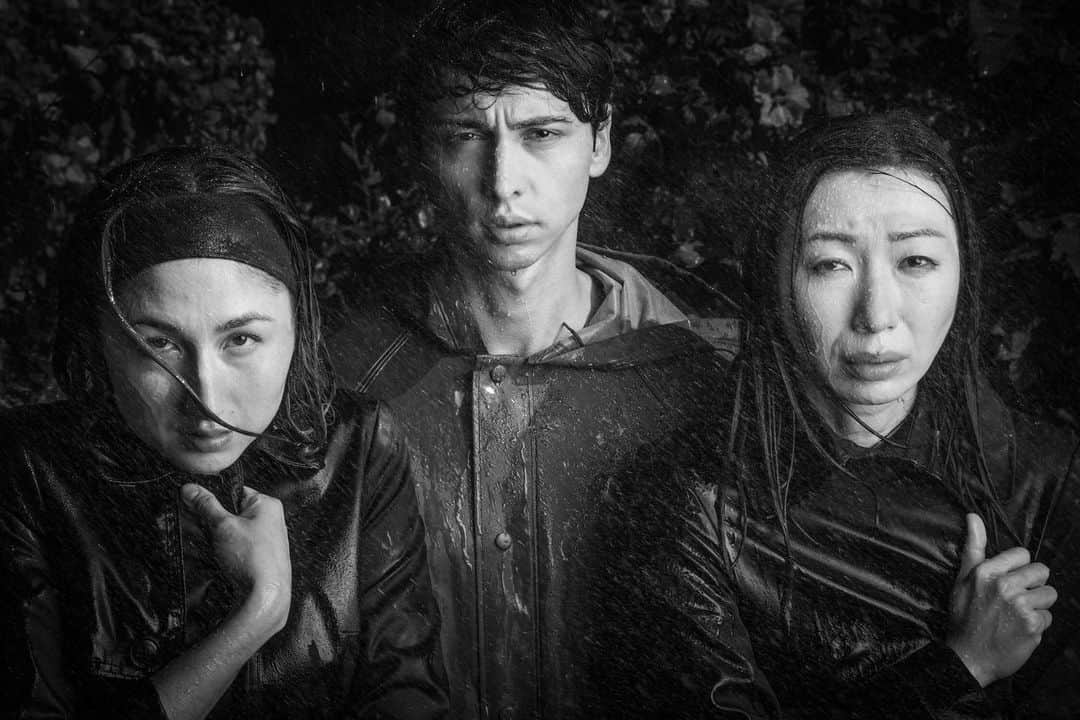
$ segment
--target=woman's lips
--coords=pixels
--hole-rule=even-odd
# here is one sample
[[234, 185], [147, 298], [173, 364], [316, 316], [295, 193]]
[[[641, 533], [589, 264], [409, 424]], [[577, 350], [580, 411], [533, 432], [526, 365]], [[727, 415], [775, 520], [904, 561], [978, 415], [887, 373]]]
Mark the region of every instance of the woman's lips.
[[900, 372], [907, 357], [900, 353], [893, 352], [871, 353], [860, 352], [842, 356], [844, 371], [853, 378], [864, 381], [879, 381], [889, 379]]
[[222, 428], [208, 430], [204, 429], [188, 430], [182, 432], [183, 443], [189, 450], [205, 453], [217, 452], [225, 448], [231, 439], [232, 431]]

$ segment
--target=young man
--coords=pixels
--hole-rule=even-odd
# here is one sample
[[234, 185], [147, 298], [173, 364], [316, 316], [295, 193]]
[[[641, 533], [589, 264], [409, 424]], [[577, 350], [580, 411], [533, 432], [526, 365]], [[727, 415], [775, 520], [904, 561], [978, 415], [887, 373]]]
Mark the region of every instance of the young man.
[[605, 46], [589, 36], [571, 3], [445, 2], [423, 23], [412, 56], [410, 114], [423, 138], [421, 151], [440, 204], [445, 240], [433, 256], [381, 268], [366, 278], [368, 299], [355, 298], [332, 345], [340, 383], [385, 399], [409, 433], [442, 623], [454, 718], [577, 718], [594, 707], [593, 668], [605, 658], [594, 640], [590, 578], [605, 562], [593, 533], [606, 482], [640, 447], [712, 422], [725, 357], [691, 328], [687, 316], [629, 264], [578, 246], [578, 224], [590, 181], [604, 173], [611, 158], [612, 62]]

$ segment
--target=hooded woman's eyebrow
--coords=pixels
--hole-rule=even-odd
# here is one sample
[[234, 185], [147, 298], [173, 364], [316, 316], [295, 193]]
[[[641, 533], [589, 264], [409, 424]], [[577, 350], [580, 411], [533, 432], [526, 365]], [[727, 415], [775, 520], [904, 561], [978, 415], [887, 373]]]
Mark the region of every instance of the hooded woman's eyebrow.
[[940, 230], [928, 227], [918, 229], [898, 232], [890, 235], [890, 241], [899, 241], [919, 237], [932, 237], [936, 238], [947, 239], [947, 235]]
[[252, 322], [274, 322], [275, 318], [255, 312], [250, 312], [224, 322], [215, 329], [219, 333], [242, 327]]
[[[253, 322], [273, 322], [275, 318], [256, 312], [250, 312], [228, 320], [216, 327], [215, 332], [220, 333], [239, 328]], [[155, 328], [169, 333], [182, 334], [181, 328], [166, 320], [151, 316], [140, 315], [135, 317], [130, 321], [132, 325], [142, 325]]]
[[856, 240], [854, 236], [849, 234], [834, 232], [820, 231], [810, 234], [805, 241], [807, 244], [815, 242], [839, 242], [851, 245], [855, 244]]

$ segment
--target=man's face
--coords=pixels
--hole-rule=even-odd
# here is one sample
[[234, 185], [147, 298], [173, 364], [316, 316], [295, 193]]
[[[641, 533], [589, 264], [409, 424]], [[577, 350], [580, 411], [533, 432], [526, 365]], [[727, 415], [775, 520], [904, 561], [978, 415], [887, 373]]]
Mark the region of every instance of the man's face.
[[574, 250], [579, 218], [590, 178], [601, 176], [610, 161], [609, 121], [599, 132], [577, 118], [568, 105], [545, 90], [512, 85], [496, 95], [479, 93], [459, 98], [446, 97], [434, 106], [433, 133], [427, 154], [441, 190], [441, 205], [449, 216], [450, 228], [459, 247], [502, 271], [516, 271]]

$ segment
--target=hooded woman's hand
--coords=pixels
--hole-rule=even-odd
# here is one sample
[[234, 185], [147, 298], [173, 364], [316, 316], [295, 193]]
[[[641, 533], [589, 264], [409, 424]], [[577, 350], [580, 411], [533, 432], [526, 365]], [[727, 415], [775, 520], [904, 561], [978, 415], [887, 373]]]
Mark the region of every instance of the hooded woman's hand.
[[1049, 609], [1057, 599], [1057, 592], [1048, 584], [1049, 570], [1045, 564], [1031, 561], [1030, 553], [1023, 547], [1011, 548], [989, 559], [985, 558], [986, 534], [984, 523], [978, 515], [967, 514], [967, 536], [961, 558], [961, 566], [952, 592], [950, 629], [947, 645], [955, 651], [982, 687], [1009, 676], [1021, 668], [1035, 650], [1052, 619]]
[[244, 487], [238, 515], [229, 512], [208, 489], [196, 484], [186, 484], [181, 489], [181, 496], [186, 506], [204, 526], [218, 563], [236, 584], [247, 592], [246, 601], [254, 609], [260, 611], [255, 614], [270, 624], [275, 632], [283, 627], [288, 615], [291, 599], [291, 565], [287, 532], [282, 505], [278, 499]]

